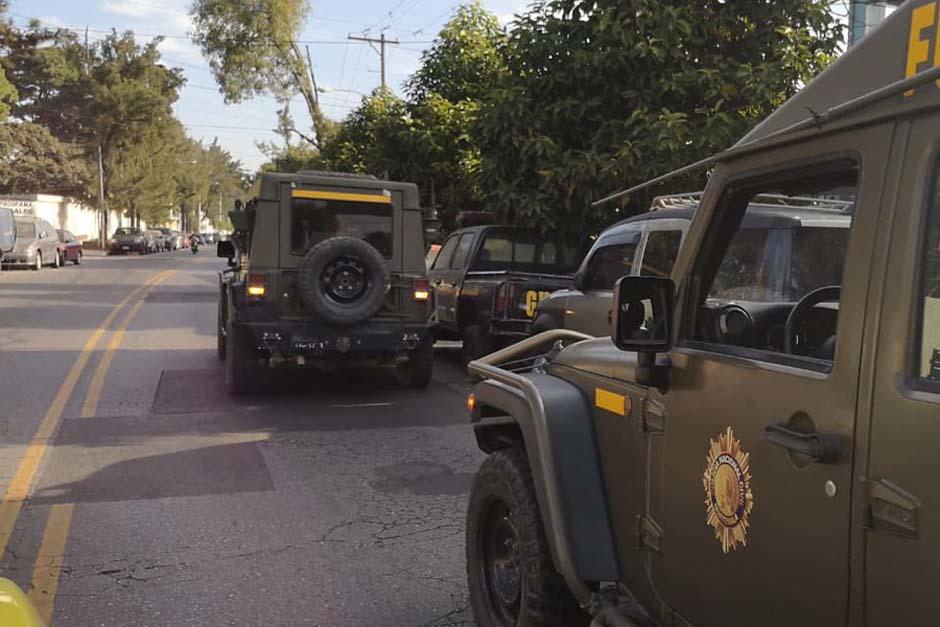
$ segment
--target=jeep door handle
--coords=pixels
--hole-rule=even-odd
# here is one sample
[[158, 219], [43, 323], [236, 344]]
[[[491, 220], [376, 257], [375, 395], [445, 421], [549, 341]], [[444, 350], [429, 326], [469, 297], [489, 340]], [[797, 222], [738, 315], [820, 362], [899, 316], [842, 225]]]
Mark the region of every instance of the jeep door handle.
[[817, 463], [833, 463], [841, 456], [841, 441], [838, 435], [830, 434], [822, 434], [817, 432], [807, 433], [796, 431], [790, 428], [784, 423], [778, 423], [765, 427], [765, 438], [772, 444], [809, 457]]

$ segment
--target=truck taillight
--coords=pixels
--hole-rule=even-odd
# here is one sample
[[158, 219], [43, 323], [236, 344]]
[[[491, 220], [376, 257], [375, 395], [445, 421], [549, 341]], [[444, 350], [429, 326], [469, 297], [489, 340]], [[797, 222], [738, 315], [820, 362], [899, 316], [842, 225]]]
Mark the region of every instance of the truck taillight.
[[266, 290], [266, 274], [248, 274], [246, 282], [246, 294], [249, 299], [261, 299], [265, 296]]
[[425, 301], [429, 300], [430, 294], [430, 284], [428, 279], [424, 278], [419, 278], [413, 280], [413, 296], [415, 301]]
[[505, 312], [506, 308], [508, 285], [504, 283], [499, 287], [497, 291], [496, 306], [496, 312], [501, 314]]

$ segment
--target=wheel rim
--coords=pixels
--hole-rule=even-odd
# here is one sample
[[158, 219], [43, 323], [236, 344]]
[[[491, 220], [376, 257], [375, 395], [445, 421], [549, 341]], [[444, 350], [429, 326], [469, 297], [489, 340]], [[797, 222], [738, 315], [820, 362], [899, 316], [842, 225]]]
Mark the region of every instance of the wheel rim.
[[365, 268], [357, 258], [349, 256], [341, 256], [331, 261], [324, 269], [320, 277], [320, 282], [325, 294], [332, 299], [340, 303], [349, 303], [360, 299], [369, 288], [370, 282]]
[[41, 253], [37, 253], [36, 268], [38, 270], [42, 269], [42, 260]]
[[519, 614], [522, 595], [522, 582], [519, 550], [520, 544], [517, 531], [512, 519], [512, 512], [502, 500], [493, 499], [485, 509], [479, 533], [481, 552], [480, 558], [482, 567], [480, 574], [489, 605], [500, 622], [505, 625], [514, 625]]

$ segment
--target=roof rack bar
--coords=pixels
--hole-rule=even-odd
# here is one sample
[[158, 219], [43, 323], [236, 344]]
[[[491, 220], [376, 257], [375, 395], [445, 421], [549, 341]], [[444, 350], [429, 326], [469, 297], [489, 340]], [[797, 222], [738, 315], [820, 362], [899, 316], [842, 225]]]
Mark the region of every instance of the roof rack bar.
[[861, 108], [907, 91], [934, 80], [940, 80], [940, 66], [936, 66], [913, 76], [896, 81], [830, 108], [822, 113], [816, 113], [808, 118], [745, 144], [734, 146], [701, 160], [627, 189], [607, 196], [595, 202], [590, 206], [595, 207], [675, 177], [713, 164], [722, 159], [755, 150], [768, 141], [790, 133], [821, 126]]

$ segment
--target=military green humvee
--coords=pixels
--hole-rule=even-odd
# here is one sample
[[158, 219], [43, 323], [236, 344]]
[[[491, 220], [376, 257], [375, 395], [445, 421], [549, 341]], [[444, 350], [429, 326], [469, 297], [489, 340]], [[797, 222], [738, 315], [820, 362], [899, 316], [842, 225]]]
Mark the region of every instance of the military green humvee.
[[370, 176], [307, 171], [296, 174], [261, 174], [251, 201], [230, 214], [235, 229], [231, 240], [218, 242], [218, 256], [229, 258], [231, 270], [219, 274], [218, 354], [225, 362], [225, 382], [231, 394], [257, 392], [269, 385], [273, 368], [325, 367], [372, 363], [395, 365], [401, 384], [424, 389], [431, 379], [433, 354], [431, 294], [424, 259], [424, 235], [417, 187], [413, 184], [379, 180]]
[[[940, 89], [940, 8], [937, 1], [917, 0], [901, 5], [889, 19], [733, 147], [698, 164], [715, 167], [670, 278], [629, 276], [619, 280], [614, 295], [610, 338], [592, 340], [571, 331], [551, 330], [469, 364], [483, 378], [468, 401], [479, 447], [489, 455], [476, 476], [469, 501], [466, 548], [471, 603], [479, 625], [577, 625], [645, 625], [737, 627], [930, 626], [940, 623], [936, 578], [940, 571]], [[801, 268], [801, 273], [832, 272], [837, 280], [791, 301], [787, 284], [771, 285], [744, 262], [724, 273], [742, 294], [760, 295], [745, 307], [715, 279], [754, 197], [767, 193], [851, 206], [849, 241], [822, 264]], [[518, 374], [519, 358], [554, 343], [527, 374]], [[774, 254], [774, 246], [737, 246], [737, 259]], [[736, 333], [721, 322], [734, 311]]]

